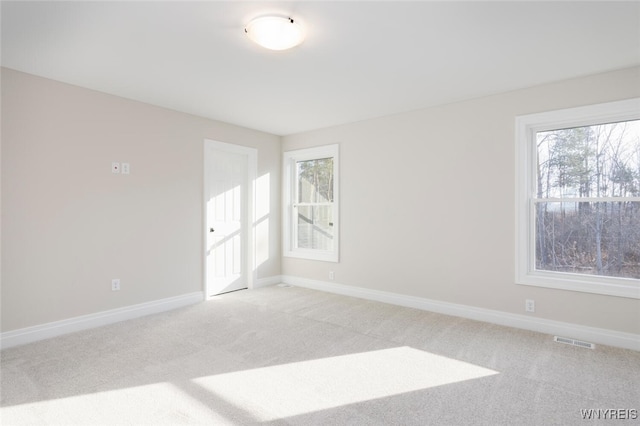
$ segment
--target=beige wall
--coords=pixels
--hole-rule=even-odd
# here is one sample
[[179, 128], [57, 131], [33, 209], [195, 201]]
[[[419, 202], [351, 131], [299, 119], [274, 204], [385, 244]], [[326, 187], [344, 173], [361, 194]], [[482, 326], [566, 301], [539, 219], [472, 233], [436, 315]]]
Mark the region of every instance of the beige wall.
[[[524, 114], [640, 96], [640, 67], [433, 108], [290, 136], [283, 138], [103, 94], [2, 68], [2, 332], [202, 290], [202, 143], [206, 138], [258, 148], [259, 184], [268, 187], [269, 209], [259, 211], [260, 218], [267, 216], [269, 226], [260, 229], [258, 278], [281, 274], [328, 281], [328, 271], [336, 271], [334, 282], [524, 315], [524, 298], [536, 299], [536, 317], [640, 334], [640, 301], [629, 299], [514, 285], [515, 208], [514, 116]], [[334, 143], [341, 144], [341, 262], [337, 264], [280, 257], [280, 183], [281, 151]], [[130, 162], [132, 173], [128, 177], [110, 174], [111, 161]], [[123, 280], [121, 292], [110, 291], [111, 277]]]
[[338, 283], [524, 315], [524, 300], [530, 298], [536, 300], [536, 317], [625, 332], [640, 333], [640, 301], [636, 300], [518, 285], [514, 284], [515, 244], [515, 167], [514, 118], [518, 115], [623, 99], [640, 96], [640, 67], [557, 83], [464, 102], [284, 137], [283, 149], [288, 150], [334, 143], [340, 143], [341, 181], [341, 260], [339, 264], [283, 258], [282, 274], [327, 281], [332, 270]]
[[[270, 235], [269, 241], [259, 241], [260, 261], [258, 279], [280, 274], [280, 137], [151, 106], [2, 68], [2, 332], [202, 290], [202, 243], [203, 142], [205, 138], [258, 148], [258, 177], [267, 177], [271, 205], [260, 215], [269, 214], [269, 229], [261, 228], [261, 236]], [[127, 176], [111, 174], [111, 161], [131, 163], [131, 174]], [[111, 292], [111, 278], [120, 278], [122, 290]]]

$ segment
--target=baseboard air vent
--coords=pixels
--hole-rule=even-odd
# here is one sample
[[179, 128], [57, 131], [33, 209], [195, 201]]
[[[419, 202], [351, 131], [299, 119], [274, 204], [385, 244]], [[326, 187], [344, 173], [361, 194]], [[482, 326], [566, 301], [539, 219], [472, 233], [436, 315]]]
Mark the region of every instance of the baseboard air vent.
[[554, 341], [558, 343], [568, 344], [571, 345], [585, 348], [594, 349], [595, 349], [595, 344], [588, 342], [578, 340], [564, 337], [556, 336], [554, 336]]

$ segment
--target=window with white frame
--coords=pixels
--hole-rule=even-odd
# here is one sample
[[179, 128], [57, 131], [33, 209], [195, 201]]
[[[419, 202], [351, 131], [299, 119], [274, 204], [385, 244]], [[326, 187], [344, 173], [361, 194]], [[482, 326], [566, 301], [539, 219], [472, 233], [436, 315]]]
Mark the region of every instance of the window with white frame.
[[338, 144], [285, 152], [283, 161], [284, 237], [284, 256], [338, 262], [339, 255], [338, 164]]
[[516, 283], [633, 298], [640, 298], [640, 98], [622, 101], [516, 117], [517, 226]]

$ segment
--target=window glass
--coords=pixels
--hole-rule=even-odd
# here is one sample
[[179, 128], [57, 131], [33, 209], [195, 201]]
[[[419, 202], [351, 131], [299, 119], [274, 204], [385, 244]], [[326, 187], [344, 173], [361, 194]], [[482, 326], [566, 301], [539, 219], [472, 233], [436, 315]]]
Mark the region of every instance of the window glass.
[[[640, 204], [627, 198], [640, 196], [640, 120], [627, 121], [540, 132], [536, 133], [537, 156], [536, 231], [536, 269], [621, 277], [640, 278]], [[576, 202], [575, 198], [590, 201]]]
[[323, 159], [316, 159], [297, 162], [298, 203], [333, 202], [333, 158], [325, 158]]
[[321, 250], [333, 250], [333, 233], [332, 206], [298, 206], [297, 239], [297, 247], [301, 248]]

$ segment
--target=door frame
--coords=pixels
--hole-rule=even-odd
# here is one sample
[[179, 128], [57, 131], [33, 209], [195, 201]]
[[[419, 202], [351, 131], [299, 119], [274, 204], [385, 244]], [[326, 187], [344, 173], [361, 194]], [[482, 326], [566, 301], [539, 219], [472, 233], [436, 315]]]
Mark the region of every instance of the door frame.
[[209, 156], [207, 148], [209, 146], [216, 150], [225, 151], [229, 153], [247, 155], [247, 187], [243, 200], [246, 204], [246, 213], [241, 226], [245, 228], [245, 239], [242, 244], [246, 260], [244, 266], [247, 279], [247, 288], [254, 289], [257, 281], [257, 269], [255, 265], [255, 220], [256, 216], [255, 205], [255, 182], [257, 178], [257, 149], [204, 138], [203, 149], [203, 195], [202, 210], [203, 214], [202, 225], [202, 264], [204, 299], [208, 300], [215, 296], [209, 295], [207, 268], [207, 241], [208, 237], [207, 220], [207, 197], [210, 183], [208, 181]]

